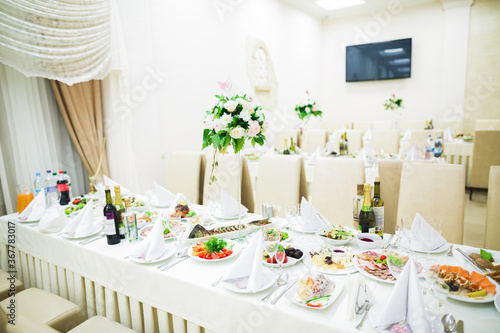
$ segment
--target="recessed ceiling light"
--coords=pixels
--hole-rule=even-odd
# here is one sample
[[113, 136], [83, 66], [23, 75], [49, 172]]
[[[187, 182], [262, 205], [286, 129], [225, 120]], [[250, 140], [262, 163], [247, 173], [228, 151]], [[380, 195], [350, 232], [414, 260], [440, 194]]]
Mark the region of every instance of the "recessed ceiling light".
[[331, 10], [338, 9], [355, 6], [363, 4], [365, 4], [365, 0], [316, 0], [315, 3], [319, 6], [327, 10]]

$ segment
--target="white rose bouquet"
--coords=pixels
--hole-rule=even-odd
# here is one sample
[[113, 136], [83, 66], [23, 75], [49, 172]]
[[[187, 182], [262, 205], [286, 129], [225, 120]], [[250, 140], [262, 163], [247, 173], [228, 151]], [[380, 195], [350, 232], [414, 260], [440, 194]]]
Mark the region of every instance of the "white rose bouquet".
[[319, 108], [318, 104], [314, 100], [310, 98], [308, 90], [306, 93], [307, 95], [306, 97], [300, 104], [296, 105], [295, 110], [302, 121], [305, 118], [309, 118], [312, 116], [316, 116], [322, 117], [322, 111], [319, 110]]
[[214, 159], [210, 179], [210, 184], [217, 180], [214, 174], [214, 170], [217, 165], [216, 158], [216, 153], [223, 151], [231, 144], [235, 153], [239, 152], [244, 146], [248, 139], [254, 147], [256, 143], [262, 147], [266, 139], [263, 133], [265, 129], [265, 116], [260, 105], [257, 105], [244, 95], [242, 96], [236, 95], [231, 98], [221, 95], [216, 95], [218, 100], [212, 109], [207, 111], [204, 123], [205, 127], [203, 135], [203, 149], [209, 146], [213, 146], [214, 150]]
[[393, 94], [385, 100], [384, 104], [385, 110], [391, 109], [392, 111], [401, 108], [405, 107], [402, 105], [403, 101], [402, 99], [395, 96], [395, 94]]

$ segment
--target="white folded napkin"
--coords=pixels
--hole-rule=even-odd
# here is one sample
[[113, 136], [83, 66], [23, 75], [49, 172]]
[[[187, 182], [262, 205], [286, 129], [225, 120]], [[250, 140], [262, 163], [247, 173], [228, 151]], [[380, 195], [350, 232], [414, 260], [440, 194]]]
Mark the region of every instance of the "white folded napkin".
[[[113, 192], [114, 186], [119, 185], [120, 187], [120, 191], [121, 195], [124, 195], [129, 193], [130, 191], [125, 187], [119, 184], [105, 175], [103, 175], [104, 186], [105, 185], [109, 185], [109, 187]], [[104, 190], [101, 191], [104, 192]]]
[[318, 217], [318, 211], [302, 196], [301, 203], [301, 218], [304, 220], [302, 226], [304, 231], [315, 231], [319, 229], [324, 226], [324, 222]]
[[93, 223], [93, 206], [91, 202], [87, 204], [84, 207], [77, 216], [70, 220], [70, 221], [62, 231], [62, 232], [67, 234], [69, 236], [77, 238], [79, 237], [83, 237], [87, 236], [91, 234], [95, 231], [95, 227]]
[[401, 322], [406, 316], [407, 322], [413, 333], [429, 332], [426, 316], [421, 287], [419, 281], [417, 269], [411, 257], [402, 272], [386, 302], [379, 302], [374, 305], [370, 311], [370, 320], [374, 326], [383, 329], [393, 324]]
[[424, 157], [420, 149], [417, 144], [412, 148], [410, 149], [406, 157], [406, 160], [422, 160]]
[[444, 142], [453, 142], [453, 138], [454, 136], [451, 127], [446, 128], [443, 133], [443, 138]]
[[176, 196], [169, 191], [155, 182], [154, 183], [154, 188], [156, 193], [157, 201], [158, 206], [170, 206], [173, 202]]
[[368, 129], [362, 139], [363, 140], [363, 144], [365, 147], [365, 143], [367, 143], [371, 142], [372, 136], [371, 129]]
[[231, 268], [224, 278], [223, 282], [229, 282], [243, 279], [248, 277], [247, 287], [246, 289], [255, 293], [261, 289], [263, 276], [262, 261], [263, 243], [262, 232], [257, 232], [256, 236], [252, 240], [246, 249], [240, 256]]
[[130, 252], [129, 256], [136, 256], [141, 258], [147, 261], [155, 260], [161, 257], [165, 253], [166, 247], [164, 241], [164, 229], [161, 217], [160, 219], [158, 216], [155, 221], [152, 229], [144, 241], [139, 244]]
[[306, 164], [311, 165], [315, 165], [317, 159], [321, 156], [320, 150], [319, 146], [308, 159], [307, 158]]
[[[447, 242], [445, 238], [441, 236], [441, 234], [430, 225], [425, 220], [418, 212], [413, 221], [412, 225], [411, 230], [414, 236], [412, 240], [412, 249], [419, 251], [431, 251], [436, 249], [446, 244]], [[428, 237], [434, 240], [431, 246], [429, 248], [422, 239], [423, 237], [427, 238]]]
[[54, 233], [59, 232], [68, 224], [68, 219], [64, 211], [64, 207], [58, 205], [54, 205], [47, 209], [42, 217], [38, 226], [38, 231], [45, 233]]
[[329, 136], [328, 141], [326, 144], [326, 155], [329, 155], [334, 152], [339, 152], [339, 140], [340, 132], [337, 130], [336, 130], [330, 135]]
[[248, 212], [247, 208], [241, 204], [228, 193], [224, 189], [220, 188], [221, 213], [219, 217], [226, 218], [235, 217], [239, 216], [238, 213], [238, 204], [240, 207], [240, 214], [242, 215]]
[[46, 209], [46, 200], [44, 191], [40, 191], [40, 192], [21, 213], [18, 217], [19, 220], [34, 221], [40, 220], [44, 213]]
[[409, 142], [411, 138], [411, 128], [410, 128], [406, 130], [403, 136], [400, 141]]

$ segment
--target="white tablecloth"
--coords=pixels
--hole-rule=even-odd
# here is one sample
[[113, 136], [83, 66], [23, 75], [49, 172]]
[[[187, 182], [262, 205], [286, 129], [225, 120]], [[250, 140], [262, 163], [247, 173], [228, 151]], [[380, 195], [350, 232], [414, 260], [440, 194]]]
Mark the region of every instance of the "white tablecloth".
[[[346, 321], [347, 291], [343, 291], [332, 306], [324, 310], [306, 309], [291, 303], [284, 297], [275, 306], [259, 301], [267, 292], [253, 294], [239, 294], [226, 290], [220, 283], [216, 288], [209, 286], [232, 266], [234, 259], [218, 262], [200, 262], [190, 259], [164, 272], [156, 269], [157, 264], [141, 265], [124, 259], [134, 244], [123, 241], [116, 246], [108, 246], [105, 237], [84, 246], [75, 241], [62, 238], [55, 235], [42, 234], [35, 228], [20, 224], [15, 229], [15, 245], [17, 253], [16, 266], [18, 277], [27, 287], [38, 287], [62, 296], [80, 305], [84, 310], [85, 317], [100, 314], [134, 329], [138, 332], [203, 332], [265, 332], [354, 332], [359, 318], [354, 321]], [[445, 311], [464, 321], [466, 332], [492, 332], [500, 328], [500, 315], [492, 303], [473, 305], [449, 299], [445, 306]], [[0, 268], [7, 270], [7, 221], [16, 215], [0, 217]], [[368, 283], [377, 299], [386, 299], [392, 289], [391, 285], [376, 282], [369, 279]], [[454, 257], [449, 257], [444, 254], [432, 255], [443, 264], [456, 264], [471, 270], [470, 265], [456, 252]], [[303, 263], [285, 269], [291, 273], [301, 274], [308, 269]], [[363, 328], [364, 332], [376, 332], [367, 320]], [[360, 251], [353, 242], [353, 251]]]

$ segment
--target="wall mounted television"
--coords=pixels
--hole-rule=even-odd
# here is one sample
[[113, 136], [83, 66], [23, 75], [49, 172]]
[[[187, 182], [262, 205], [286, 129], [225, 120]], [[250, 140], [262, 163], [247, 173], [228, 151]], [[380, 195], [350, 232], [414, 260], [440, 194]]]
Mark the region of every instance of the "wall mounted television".
[[402, 39], [383, 42], [346, 46], [346, 82], [381, 80], [407, 78], [411, 78], [412, 46], [412, 38]]

